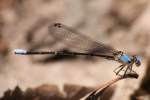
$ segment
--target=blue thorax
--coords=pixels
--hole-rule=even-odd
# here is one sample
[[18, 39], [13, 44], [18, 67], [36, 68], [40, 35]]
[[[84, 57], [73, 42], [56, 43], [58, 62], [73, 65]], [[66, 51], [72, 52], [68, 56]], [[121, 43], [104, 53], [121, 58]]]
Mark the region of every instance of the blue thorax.
[[128, 54], [125, 54], [121, 55], [119, 59], [123, 62], [126, 63], [131, 63], [131, 59], [130, 56], [126, 55]]

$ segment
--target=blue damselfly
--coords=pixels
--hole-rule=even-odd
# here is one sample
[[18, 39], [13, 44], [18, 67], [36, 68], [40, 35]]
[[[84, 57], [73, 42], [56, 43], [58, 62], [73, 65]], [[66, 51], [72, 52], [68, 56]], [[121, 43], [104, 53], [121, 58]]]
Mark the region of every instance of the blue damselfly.
[[[95, 41], [77, 31], [74, 30], [67, 26], [60, 23], [52, 23], [48, 28], [50, 33], [52, 37], [60, 41], [58, 42], [61, 43], [65, 45], [67, 47], [68, 45], [71, 49], [68, 51], [62, 51], [58, 50], [54, 51], [34, 51], [19, 49], [15, 49], [15, 54], [26, 55], [42, 55], [46, 54], [59, 55], [77, 55], [88, 56], [92, 56], [101, 57], [109, 60], [113, 60], [118, 62], [122, 64], [113, 71], [117, 74], [115, 75], [120, 75], [122, 74], [118, 74], [122, 71], [124, 71], [123, 76], [128, 72], [131, 73], [137, 73], [132, 69], [134, 64], [137, 66], [140, 66], [141, 64], [141, 60], [139, 56], [133, 55], [135, 56], [129, 55], [121, 51], [116, 50], [111, 47], [100, 42]], [[82, 46], [80, 45], [81, 43], [82, 45]], [[126, 68], [125, 69], [125, 70], [122, 69]]]

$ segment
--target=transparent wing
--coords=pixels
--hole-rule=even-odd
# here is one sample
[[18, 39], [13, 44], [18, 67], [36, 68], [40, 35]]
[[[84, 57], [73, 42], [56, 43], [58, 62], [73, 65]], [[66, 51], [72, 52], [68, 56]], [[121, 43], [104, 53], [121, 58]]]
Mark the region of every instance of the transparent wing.
[[54, 48], [52, 46], [51, 49], [53, 50], [55, 47], [55, 50], [56, 50], [62, 47], [65, 48], [67, 48], [67, 50], [74, 52], [91, 53], [96, 54], [100, 54], [112, 56], [114, 55], [115, 50], [111, 47], [107, 45], [105, 45], [102, 43], [97, 42], [82, 34], [74, 30], [67, 26], [60, 23], [53, 23], [55, 24], [51, 24], [48, 28], [50, 36], [56, 40], [58, 41], [55, 44]]

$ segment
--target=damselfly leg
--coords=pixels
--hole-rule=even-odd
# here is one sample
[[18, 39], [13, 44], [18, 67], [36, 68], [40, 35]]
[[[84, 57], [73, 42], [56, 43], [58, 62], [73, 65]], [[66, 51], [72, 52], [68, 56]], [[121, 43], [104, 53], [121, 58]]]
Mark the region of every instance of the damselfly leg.
[[129, 69], [130, 71], [130, 73], [135, 73], [138, 74], [132, 69], [133, 67], [133, 65], [130, 65]]
[[128, 65], [124, 72], [123, 77], [125, 76], [130, 68], [131, 65]]
[[[132, 70], [132, 67], [134, 66], [130, 65], [120, 65], [120, 66], [116, 68], [113, 72], [117, 75], [121, 76], [125, 76], [125, 73], [126, 75], [129, 70], [129, 73], [136, 73], [136, 72]], [[121, 75], [120, 72], [123, 71], [125, 72]], [[126, 68], [126, 69], [123, 68], [127, 67]]]
[[[117, 75], [119, 75], [120, 71], [124, 70], [122, 69], [127, 65], [120, 65], [119, 67], [115, 68], [113, 72]], [[119, 69], [119, 70], [118, 71], [118, 69]]]

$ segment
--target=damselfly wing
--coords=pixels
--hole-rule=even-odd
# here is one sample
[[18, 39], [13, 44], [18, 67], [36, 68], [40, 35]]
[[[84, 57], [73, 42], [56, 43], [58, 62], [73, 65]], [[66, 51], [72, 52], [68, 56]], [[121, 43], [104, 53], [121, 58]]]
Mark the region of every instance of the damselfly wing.
[[102, 43], [95, 41], [89, 37], [65, 25], [60, 23], [53, 23], [55, 24], [51, 24], [48, 28], [49, 30], [49, 34], [54, 38], [60, 41], [56, 41], [58, 42], [57, 45], [63, 45], [63, 47], [67, 48], [69, 51], [74, 52], [86, 53], [90, 53], [98, 55], [105, 55], [111, 58], [114, 58], [114, 54], [119, 51], [114, 50], [111, 46], [105, 45]]

